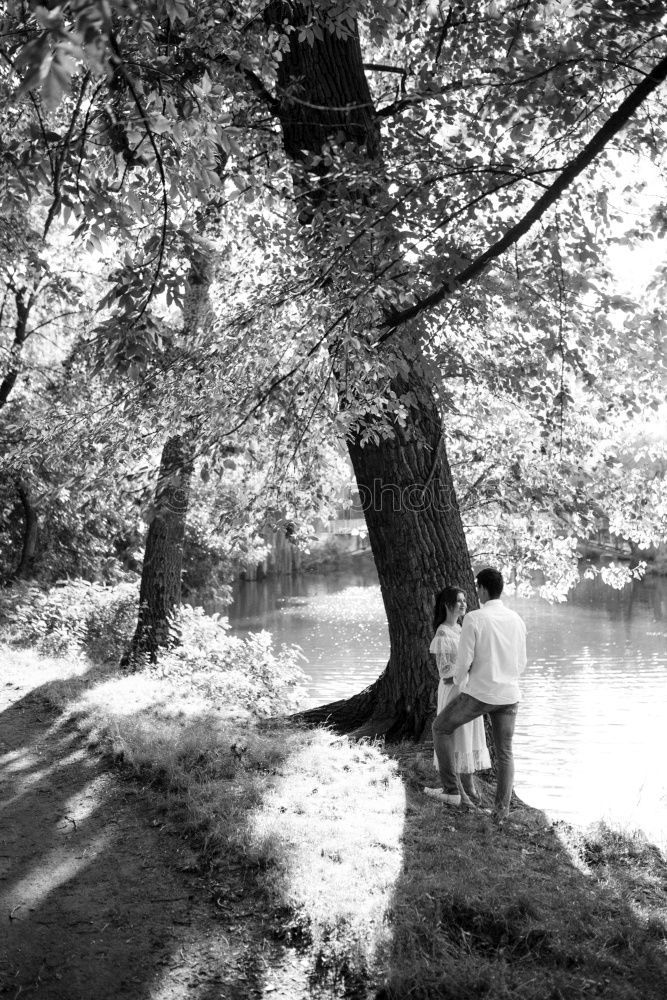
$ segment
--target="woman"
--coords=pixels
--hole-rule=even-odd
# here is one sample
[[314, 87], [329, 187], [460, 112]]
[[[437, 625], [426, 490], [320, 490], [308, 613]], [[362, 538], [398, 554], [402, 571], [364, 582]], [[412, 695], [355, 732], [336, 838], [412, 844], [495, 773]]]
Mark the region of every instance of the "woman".
[[[434, 654], [440, 678], [438, 688], [437, 709], [438, 713], [461, 692], [453, 683], [453, 677], [461, 631], [459, 621], [466, 613], [467, 604], [464, 592], [459, 588], [451, 586], [445, 588], [437, 595], [434, 616], [435, 635], [430, 646], [430, 652]], [[458, 728], [454, 734], [456, 767], [461, 788], [462, 803], [470, 805], [479, 800], [479, 794], [475, 785], [474, 772], [492, 767], [486, 744], [483, 718], [481, 717]], [[434, 762], [437, 769], [437, 759], [434, 753]]]

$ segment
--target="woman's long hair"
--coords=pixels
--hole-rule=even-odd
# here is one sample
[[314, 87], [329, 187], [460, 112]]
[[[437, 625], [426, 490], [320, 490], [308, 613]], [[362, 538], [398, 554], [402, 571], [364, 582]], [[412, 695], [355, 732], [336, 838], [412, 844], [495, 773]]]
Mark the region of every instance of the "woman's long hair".
[[461, 587], [453, 586], [448, 586], [439, 592], [436, 598], [434, 613], [433, 624], [434, 632], [445, 620], [447, 615], [447, 611], [455, 607], [459, 593], [465, 593]]

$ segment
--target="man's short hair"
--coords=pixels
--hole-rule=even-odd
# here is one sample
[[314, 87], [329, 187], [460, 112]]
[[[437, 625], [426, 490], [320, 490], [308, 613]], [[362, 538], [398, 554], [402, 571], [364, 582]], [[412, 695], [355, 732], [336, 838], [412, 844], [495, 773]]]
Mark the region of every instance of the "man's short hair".
[[486, 568], [477, 573], [476, 580], [478, 587], [483, 587], [487, 590], [490, 599], [498, 599], [502, 593], [504, 586], [504, 582], [502, 574], [499, 570], [492, 568]]

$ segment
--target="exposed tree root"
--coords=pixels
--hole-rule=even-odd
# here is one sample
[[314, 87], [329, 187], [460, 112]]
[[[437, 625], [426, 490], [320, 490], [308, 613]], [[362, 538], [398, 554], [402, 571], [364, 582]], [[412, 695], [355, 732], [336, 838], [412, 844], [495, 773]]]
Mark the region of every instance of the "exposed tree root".
[[407, 712], [401, 702], [394, 702], [387, 697], [385, 673], [376, 682], [352, 697], [309, 709], [294, 716], [294, 721], [309, 726], [327, 725], [340, 734], [348, 735], [354, 739], [372, 739], [381, 737], [391, 744], [405, 739], [419, 741], [426, 731], [420, 714], [416, 720], [414, 713]]

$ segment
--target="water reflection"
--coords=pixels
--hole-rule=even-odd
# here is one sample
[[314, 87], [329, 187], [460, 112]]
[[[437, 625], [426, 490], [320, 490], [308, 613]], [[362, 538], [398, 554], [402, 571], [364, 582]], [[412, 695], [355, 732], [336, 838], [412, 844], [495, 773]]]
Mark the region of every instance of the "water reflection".
[[389, 643], [384, 611], [374, 568], [365, 562], [355, 571], [322, 576], [308, 575], [245, 583], [238, 586], [229, 617], [234, 630], [240, 632], [264, 628], [272, 632], [275, 642], [294, 644], [300, 647], [306, 659], [304, 669], [312, 681], [306, 692], [306, 705], [320, 704], [353, 694], [374, 680], [386, 665]]
[[[538, 599], [505, 598], [526, 620], [529, 639], [529, 666], [523, 682], [524, 697], [516, 730], [517, 790], [524, 799], [558, 817], [577, 822], [605, 818], [645, 829], [654, 839], [667, 842], [667, 791], [662, 765], [667, 756], [667, 619], [667, 579], [654, 577], [615, 592], [598, 581], [583, 581], [566, 605], [550, 605]], [[241, 585], [229, 618], [236, 631], [269, 629], [277, 642], [297, 643], [307, 658], [305, 669], [312, 679], [307, 694], [311, 705], [354, 694], [376, 678], [387, 661], [388, 638], [381, 598], [373, 567], [360, 564], [356, 572], [317, 576], [292, 577]]]
[[526, 621], [529, 637], [529, 665], [523, 686], [524, 696], [517, 732], [518, 789], [527, 800], [571, 821], [592, 820], [604, 816], [644, 829], [663, 842], [667, 839], [667, 791], [661, 765], [667, 753], [667, 717], [664, 706], [667, 689], [667, 629], [662, 615], [667, 581], [655, 579], [614, 591], [586, 581], [568, 604], [551, 607], [539, 601], [510, 601]]

